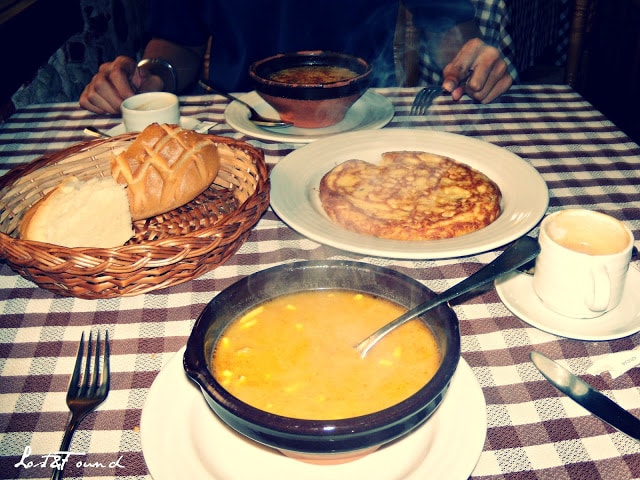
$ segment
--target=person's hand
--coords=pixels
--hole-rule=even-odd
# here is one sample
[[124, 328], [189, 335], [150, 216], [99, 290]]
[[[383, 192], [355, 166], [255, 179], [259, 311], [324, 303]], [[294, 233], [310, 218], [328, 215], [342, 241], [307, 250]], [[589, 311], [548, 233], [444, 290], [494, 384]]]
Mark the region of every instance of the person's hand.
[[99, 114], [116, 114], [120, 112], [120, 105], [123, 100], [135, 94], [135, 88], [132, 82], [132, 78], [136, 69], [136, 61], [132, 58], [124, 56], [119, 56], [113, 61], [102, 64], [97, 72], [81, 94], [79, 102], [81, 107]]
[[161, 79], [154, 75], [149, 75], [137, 68], [136, 60], [126, 56], [119, 56], [113, 61], [102, 64], [97, 73], [81, 94], [79, 102], [81, 107], [99, 114], [120, 114], [120, 106], [123, 100], [137, 93], [145, 91], [157, 91], [162, 90], [163, 84]]
[[500, 95], [509, 89], [512, 84], [513, 80], [507, 70], [507, 65], [496, 48], [485, 43], [477, 37], [465, 43], [454, 58], [443, 70], [443, 89], [451, 93], [452, 97], [455, 101], [459, 100], [465, 93], [474, 99], [483, 103], [490, 103]]

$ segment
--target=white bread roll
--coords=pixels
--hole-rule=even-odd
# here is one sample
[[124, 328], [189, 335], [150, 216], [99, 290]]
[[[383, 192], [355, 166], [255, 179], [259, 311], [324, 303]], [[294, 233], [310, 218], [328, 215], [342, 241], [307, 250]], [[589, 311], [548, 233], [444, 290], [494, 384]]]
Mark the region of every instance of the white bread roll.
[[113, 157], [111, 161], [111, 173], [118, 183], [127, 185], [130, 207], [133, 220], [148, 218], [172, 210], [189, 202], [209, 187], [216, 177], [220, 166], [220, 161], [217, 146], [204, 135], [172, 125], [160, 125], [156, 123], [145, 128], [127, 150]]
[[29, 209], [25, 214], [20, 224], [19, 233], [21, 239], [39, 241], [67, 247], [106, 248], [121, 246], [133, 236], [132, 223], [127, 194], [123, 186], [118, 184], [112, 177], [98, 177], [83, 181], [75, 177], [69, 177]]

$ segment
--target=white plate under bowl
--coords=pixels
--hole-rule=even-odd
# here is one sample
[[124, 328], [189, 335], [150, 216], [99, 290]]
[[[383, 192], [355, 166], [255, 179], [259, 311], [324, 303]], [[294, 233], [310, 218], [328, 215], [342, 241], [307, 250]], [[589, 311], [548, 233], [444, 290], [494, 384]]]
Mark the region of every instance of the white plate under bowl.
[[622, 299], [619, 305], [611, 311], [593, 319], [577, 319], [564, 316], [553, 311], [544, 305], [533, 289], [533, 276], [523, 273], [514, 273], [506, 275], [495, 282], [497, 292], [505, 306], [515, 315], [530, 325], [543, 331], [566, 338], [589, 341], [598, 341], [611, 340], [625, 337], [640, 331], [640, 271], [631, 264], [628, 272]]
[[140, 426], [143, 454], [153, 480], [174, 480], [178, 478], [205, 480], [254, 480], [259, 478], [285, 480], [334, 480], [338, 479], [361, 480], [422, 480], [426, 478], [445, 478], [449, 480], [466, 480], [474, 469], [485, 442], [487, 426], [486, 403], [480, 386], [468, 364], [461, 359], [447, 394], [433, 416], [413, 433], [363, 458], [339, 465], [311, 465], [284, 456], [272, 450], [250, 441], [231, 430], [210, 410], [197, 386], [189, 380], [183, 369], [183, 347], [163, 368], [151, 386], [143, 408]]
[[[310, 128], [288, 127], [284, 128], [262, 127], [256, 125], [248, 119], [248, 111], [244, 105], [235, 101], [229, 104], [225, 111], [225, 120], [231, 127], [240, 132], [255, 138], [290, 143], [308, 143], [318, 139], [342, 132], [383, 128], [393, 117], [395, 112], [393, 105], [389, 99], [369, 89], [347, 112], [343, 120], [332, 126], [321, 128]], [[239, 98], [249, 104], [260, 114], [269, 118], [278, 118], [276, 111], [254, 91], [239, 97]]]
[[[197, 119], [192, 117], [180, 117], [180, 126], [184, 129], [194, 129], [201, 121]], [[111, 136], [115, 136], [126, 133], [125, 129], [124, 124], [121, 123], [107, 131], [106, 133]]]
[[[424, 130], [391, 128], [377, 131], [349, 132], [313, 142], [294, 151], [278, 162], [271, 174], [271, 206], [282, 220], [301, 234], [315, 241], [347, 251], [375, 256], [400, 259], [432, 259], [462, 257], [498, 248], [520, 237], [532, 229], [545, 214], [549, 198], [546, 184], [540, 175], [530, 164], [508, 150], [483, 141], [452, 133]], [[401, 241], [378, 238], [349, 231], [332, 222], [324, 211], [319, 198], [319, 184], [323, 176], [338, 164], [351, 159], [358, 159], [378, 164], [382, 153], [397, 150], [424, 151], [449, 157], [484, 173], [498, 185], [502, 193], [502, 213], [494, 222], [481, 230], [455, 238], [431, 241]]]

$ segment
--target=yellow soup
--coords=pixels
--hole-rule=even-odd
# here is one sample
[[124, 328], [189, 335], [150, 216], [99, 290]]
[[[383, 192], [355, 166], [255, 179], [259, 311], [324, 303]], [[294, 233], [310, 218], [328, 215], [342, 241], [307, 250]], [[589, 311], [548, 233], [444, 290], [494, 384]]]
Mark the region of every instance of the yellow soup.
[[430, 380], [441, 363], [441, 356], [436, 339], [430, 329], [418, 320], [411, 321], [385, 336], [363, 359], [355, 352], [354, 345], [384, 324], [405, 312], [406, 308], [373, 296], [345, 290], [325, 290], [296, 293], [276, 298], [258, 306], [230, 324], [214, 349], [212, 367], [215, 378], [233, 395], [254, 407], [280, 415], [304, 419], [341, 419], [375, 412], [393, 405], [411, 396]]

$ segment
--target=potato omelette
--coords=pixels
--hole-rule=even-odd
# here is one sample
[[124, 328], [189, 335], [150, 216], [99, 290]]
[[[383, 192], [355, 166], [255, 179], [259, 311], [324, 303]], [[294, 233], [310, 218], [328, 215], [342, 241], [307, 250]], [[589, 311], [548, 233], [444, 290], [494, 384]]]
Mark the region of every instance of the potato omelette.
[[452, 238], [476, 231], [492, 223], [500, 214], [501, 193], [499, 187], [484, 174], [464, 164], [444, 156], [418, 151], [395, 151], [383, 153], [379, 165], [359, 160], [349, 160], [336, 166], [322, 178], [319, 189], [320, 199], [324, 209], [333, 222], [351, 231], [386, 239], [405, 240], [432, 240]]

